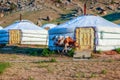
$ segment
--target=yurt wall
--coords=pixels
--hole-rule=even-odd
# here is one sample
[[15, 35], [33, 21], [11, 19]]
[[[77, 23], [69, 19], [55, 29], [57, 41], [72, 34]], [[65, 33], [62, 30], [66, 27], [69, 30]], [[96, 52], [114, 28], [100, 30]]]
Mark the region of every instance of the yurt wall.
[[12, 44], [10, 45], [14, 44], [12, 45], [17, 44], [25, 44], [40, 45], [48, 45], [48, 31], [39, 27], [31, 22], [27, 20], [21, 20], [23, 21], [19, 21], [15, 22], [12, 24], [1, 30], [0, 31], [0, 38], [1, 36], [0, 40], [0, 44]]
[[[59, 36], [69, 36], [73, 38], [73, 39], [77, 39], [75, 38], [76, 36], [75, 32], [77, 28], [93, 28], [94, 30], [94, 37], [92, 41], [93, 42], [92, 45], [94, 42], [94, 50], [110, 50], [120, 47], [120, 39], [119, 35], [120, 37], [119, 31], [120, 33], [120, 27], [118, 25], [111, 22], [99, 16], [87, 15], [83, 15], [64, 23], [57, 26], [56, 27], [49, 30], [49, 47], [51, 50], [55, 50], [59, 48], [54, 45], [54, 41], [52, 39], [55, 35], [56, 37]], [[86, 38], [85, 37], [88, 38], [86, 37], [90, 34], [87, 35], [87, 34], [86, 31], [88, 31], [87, 29], [85, 32], [86, 34], [83, 35], [83, 34], [79, 32], [80, 36], [77, 38], [82, 39]], [[81, 41], [81, 44], [78, 45], [82, 46], [80, 45], [84, 43], [84, 41]], [[85, 44], [88, 42], [89, 42], [88, 40]], [[92, 36], [91, 34], [90, 36]], [[83, 37], [81, 37], [82, 35]]]

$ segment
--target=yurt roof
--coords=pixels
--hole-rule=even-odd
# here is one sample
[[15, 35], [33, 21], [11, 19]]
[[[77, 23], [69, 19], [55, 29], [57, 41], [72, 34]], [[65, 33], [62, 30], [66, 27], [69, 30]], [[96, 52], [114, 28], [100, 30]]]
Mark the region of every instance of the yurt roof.
[[69, 32], [73, 32], [76, 27], [91, 27], [89, 26], [94, 27], [99, 27], [97, 26], [102, 27], [120, 27], [118, 25], [111, 22], [99, 16], [89, 15], [82, 15], [84, 16], [80, 16], [76, 18], [62, 24], [57, 26], [58, 27], [52, 28], [53, 29], [49, 30], [49, 33], [56, 33], [60, 31], [61, 32], [65, 31], [64, 32], [67, 30]]
[[45, 28], [49, 27], [50, 29], [56, 27], [58, 25], [50, 23], [49, 24], [45, 24], [42, 26], [40, 27]]
[[16, 29], [25, 30], [46, 30], [44, 29], [43, 29], [31, 22], [32, 21], [26, 20], [22, 20], [20, 21], [16, 21], [12, 24], [3, 29], [4, 30]]

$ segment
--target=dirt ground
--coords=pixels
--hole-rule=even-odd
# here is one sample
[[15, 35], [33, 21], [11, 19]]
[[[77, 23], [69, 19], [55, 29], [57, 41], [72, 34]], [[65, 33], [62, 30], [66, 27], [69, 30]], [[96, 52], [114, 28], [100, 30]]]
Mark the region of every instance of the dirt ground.
[[86, 60], [73, 61], [73, 58], [64, 56], [59, 56], [55, 57], [55, 58], [57, 62], [41, 62], [39, 61], [49, 60], [53, 57], [38, 57], [30, 56], [22, 54], [8, 54], [10, 53], [2, 54], [4, 53], [0, 54], [0, 60], [1, 62], [6, 61], [10, 61], [11, 67], [7, 68], [4, 73], [0, 75], [0, 80], [120, 80], [120, 56], [119, 54], [107, 55], [103, 53], [104, 54], [100, 54], [94, 55], [94, 57], [92, 59]]

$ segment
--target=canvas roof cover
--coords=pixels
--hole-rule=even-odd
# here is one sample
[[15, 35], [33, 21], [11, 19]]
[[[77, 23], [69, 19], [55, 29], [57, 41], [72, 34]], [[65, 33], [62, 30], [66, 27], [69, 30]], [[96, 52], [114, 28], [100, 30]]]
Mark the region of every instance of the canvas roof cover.
[[7, 30], [6, 31], [11, 29], [15, 29], [26, 30], [45, 30], [46, 32], [46, 30], [41, 28], [30, 21], [28, 20], [20, 20], [22, 21], [17, 21], [3, 29], [3, 30]]
[[82, 15], [84, 16], [80, 16], [76, 18], [62, 24], [57, 26], [56, 27], [49, 30], [50, 35], [51, 34], [58, 33], [73, 32], [74, 31], [76, 27], [91, 27], [89, 26], [94, 27], [120, 27], [118, 25], [111, 22], [107, 20], [106, 20], [103, 18], [99, 16], [87, 15]]
[[44, 25], [40, 27], [45, 28], [49, 27], [50, 29], [56, 27], [58, 25], [54, 24], [44, 24]]

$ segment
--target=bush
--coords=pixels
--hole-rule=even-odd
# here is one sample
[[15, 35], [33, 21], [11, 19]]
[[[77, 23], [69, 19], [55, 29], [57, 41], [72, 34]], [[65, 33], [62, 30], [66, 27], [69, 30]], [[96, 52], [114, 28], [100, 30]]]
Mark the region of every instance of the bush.
[[37, 56], [38, 55], [37, 51], [34, 51], [29, 53], [31, 54], [29, 55], [33, 56]]
[[102, 69], [101, 74], [106, 74], [107, 72], [107, 70], [103, 70]]
[[38, 56], [38, 53], [36, 49], [28, 49], [27, 51], [28, 55], [33, 56]]
[[2, 74], [5, 70], [6, 68], [10, 67], [10, 63], [5, 62], [3, 63], [4, 62], [0, 63], [0, 74]]
[[28, 55], [33, 56], [40, 56], [43, 50], [41, 49], [33, 49], [31, 48], [25, 51]]
[[43, 49], [42, 53], [41, 54], [41, 55], [46, 57], [51, 56], [49, 54], [49, 50], [50, 49], [47, 48]]
[[55, 51], [51, 51], [47, 48], [43, 49], [43, 50], [41, 54], [41, 56], [47, 57], [52, 55], [55, 54]]
[[97, 50], [96, 53], [101, 54], [103, 52], [101, 50]]
[[27, 55], [36, 56], [42, 56], [47, 57], [52, 55], [56, 53], [55, 51], [51, 51], [47, 48], [43, 49], [29, 49], [25, 52], [29, 54]]
[[63, 1], [61, 0], [56, 0], [57, 3], [61, 3]]
[[72, 49], [68, 51], [68, 56], [73, 57], [75, 49]]
[[120, 48], [116, 48], [115, 50], [119, 55], [120, 53]]
[[52, 62], [56, 62], [58, 61], [54, 58], [52, 58], [48, 61]]

